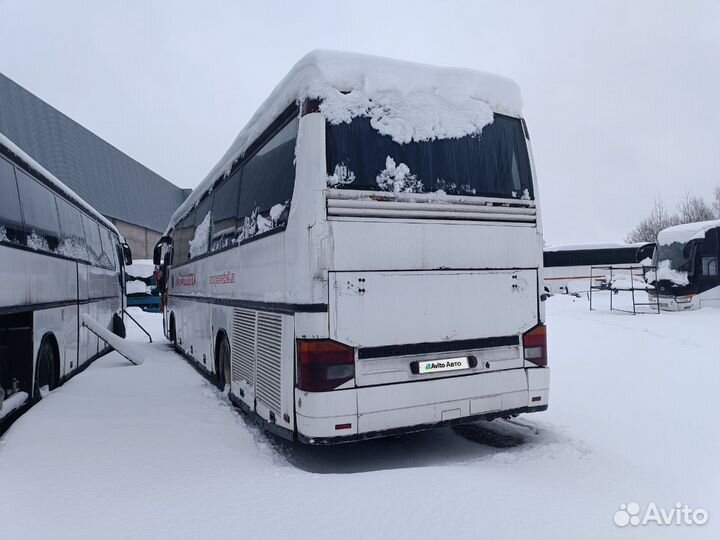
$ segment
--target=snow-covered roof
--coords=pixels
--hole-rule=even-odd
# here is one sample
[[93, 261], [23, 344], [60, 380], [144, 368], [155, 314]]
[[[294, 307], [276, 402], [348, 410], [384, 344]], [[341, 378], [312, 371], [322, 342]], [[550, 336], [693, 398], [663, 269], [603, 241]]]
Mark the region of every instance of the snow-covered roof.
[[122, 236], [113, 224], [98, 212], [78, 195], [28, 155], [8, 138], [0, 132], [0, 145], [5, 147], [21, 161], [48, 181], [59, 192], [63, 194], [74, 203], [101, 223], [106, 227], [122, 238]]
[[663, 245], [668, 245], [676, 242], [685, 243], [691, 240], [700, 239], [704, 238], [705, 234], [708, 230], [716, 227], [720, 227], [720, 219], [691, 223], [683, 224], [667, 228], [658, 233], [658, 244]]
[[612, 249], [629, 248], [640, 248], [652, 243], [634, 243], [630, 244], [621, 242], [605, 242], [603, 243], [573, 244], [564, 244], [543, 247], [545, 252], [567, 251], [586, 250]]
[[359, 116], [370, 117], [373, 128], [400, 143], [460, 137], [477, 132], [493, 121], [493, 112], [521, 117], [522, 102], [519, 88], [516, 83], [507, 78], [469, 69], [432, 66], [361, 54], [317, 49], [303, 57], [280, 82], [238, 135], [232, 145], [185, 202], [176, 210], [168, 226], [168, 232], [211, 189], [217, 180], [226, 175], [254, 141], [293, 103], [300, 103], [306, 99], [321, 100], [320, 110], [331, 123], [338, 124]]

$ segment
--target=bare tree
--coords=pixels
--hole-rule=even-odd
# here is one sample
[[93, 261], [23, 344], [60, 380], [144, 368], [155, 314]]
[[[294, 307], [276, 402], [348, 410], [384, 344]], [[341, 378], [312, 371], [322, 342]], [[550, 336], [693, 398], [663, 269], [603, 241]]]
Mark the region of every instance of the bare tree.
[[715, 217], [720, 220], [720, 186], [719, 186], [715, 188], [714, 193], [714, 199], [712, 205], [715, 212]]
[[698, 197], [692, 196], [686, 193], [681, 201], [677, 204], [677, 215], [680, 223], [692, 223], [702, 221], [710, 220], [714, 219], [714, 213], [710, 206], [702, 199]]
[[628, 243], [651, 242], [655, 242], [659, 231], [666, 228], [680, 223], [679, 217], [675, 214], [670, 213], [668, 211], [660, 198], [656, 198], [654, 207], [650, 215], [644, 219], [627, 235], [626, 240]]

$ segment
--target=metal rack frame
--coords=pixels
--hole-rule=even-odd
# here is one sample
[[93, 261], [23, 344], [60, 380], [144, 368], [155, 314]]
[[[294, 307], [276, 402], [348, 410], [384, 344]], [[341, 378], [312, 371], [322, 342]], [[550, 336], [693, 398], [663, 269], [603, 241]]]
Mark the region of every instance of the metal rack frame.
[[[641, 271], [644, 277], [648, 271], [654, 272], [655, 276], [654, 283], [657, 283], [657, 266], [649, 266], [639, 265], [624, 267], [618, 267], [610, 265], [602, 265], [600, 266], [591, 266], [589, 296], [590, 306], [590, 310], [593, 310], [592, 298], [593, 290], [606, 290], [612, 292], [609, 296], [610, 300], [610, 311], [618, 311], [631, 314], [660, 313], [660, 306], [659, 297], [655, 294], [655, 301], [647, 302], [639, 302], [636, 298], [635, 291], [647, 291], [652, 289], [644, 288], [640, 289], [634, 287], [633, 271]], [[613, 305], [613, 298], [614, 294], [621, 291], [631, 292], [633, 308], [632, 311], [615, 307]], [[629, 272], [630, 282], [630, 287], [612, 287], [614, 272], [620, 273], [625, 272]], [[609, 270], [609, 278], [606, 284], [595, 285], [595, 278], [599, 276], [594, 272], [599, 270], [603, 270], [603, 275], [608, 274], [605, 271]], [[653, 311], [638, 311], [637, 308], [641, 306], [654, 306]]]

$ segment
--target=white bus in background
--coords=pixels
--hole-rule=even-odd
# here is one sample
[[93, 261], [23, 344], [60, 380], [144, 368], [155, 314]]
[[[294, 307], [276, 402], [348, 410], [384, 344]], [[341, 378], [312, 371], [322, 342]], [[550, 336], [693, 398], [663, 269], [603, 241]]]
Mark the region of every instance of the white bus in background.
[[43, 392], [52, 390], [105, 352], [104, 343], [82, 326], [79, 318], [86, 313], [120, 335], [124, 335], [122, 273], [124, 255], [129, 256], [129, 249], [124, 252], [119, 235], [114, 226], [0, 133], [0, 300], [0, 428], [5, 427], [24, 407], [41, 398]]
[[652, 297], [659, 295], [660, 309], [674, 311], [692, 310], [702, 307], [720, 307], [720, 219], [674, 226], [663, 230], [658, 234], [657, 245], [653, 257], [653, 264], [657, 266], [657, 283], [654, 283], [656, 290]]
[[504, 78], [464, 69], [439, 68], [353, 54], [317, 51], [304, 57], [270, 95], [225, 155], [172, 218], [165, 236], [156, 248], [155, 263], [161, 263], [165, 335], [202, 370], [228, 390], [234, 403], [263, 420], [268, 430], [306, 443], [323, 444], [350, 441], [547, 409], [549, 384], [542, 290], [542, 233], [535, 178], [517, 85]]
[[[613, 270], [632, 267], [638, 267], [633, 273], [633, 279], [644, 279], [644, 273], [640, 267], [644, 264], [650, 266], [654, 247], [654, 243], [638, 243], [634, 244], [618, 243], [597, 243], [593, 244], [571, 244], [544, 247], [544, 282], [546, 291], [552, 294], [566, 294], [590, 291], [590, 285], [597, 286], [607, 285], [610, 271], [606, 268], [596, 268], [591, 271], [591, 267], [613, 266]], [[618, 276], [630, 278], [619, 272]]]

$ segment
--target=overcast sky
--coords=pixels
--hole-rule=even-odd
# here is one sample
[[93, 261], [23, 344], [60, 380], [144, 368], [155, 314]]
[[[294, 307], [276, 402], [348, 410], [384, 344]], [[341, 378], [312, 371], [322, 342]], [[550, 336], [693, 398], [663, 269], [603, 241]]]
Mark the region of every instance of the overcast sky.
[[206, 175], [272, 88], [302, 55], [315, 48], [349, 50], [429, 63], [474, 68], [510, 76], [521, 86], [538, 175], [546, 241], [552, 243], [620, 240], [650, 208], [656, 195], [672, 205], [686, 192], [709, 198], [713, 187], [720, 184], [720, 58], [720, 2], [613, 2], [477, 1], [471, 2], [329, 1], [192, 1], [70, 1], [0, 0], [0, 71], [126, 153], [181, 187], [193, 187]]

